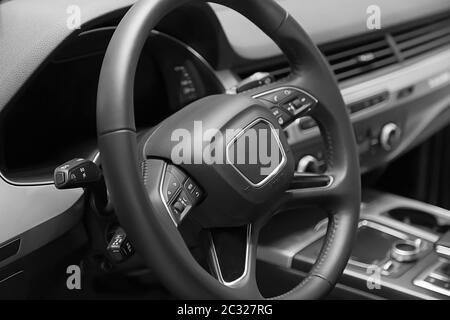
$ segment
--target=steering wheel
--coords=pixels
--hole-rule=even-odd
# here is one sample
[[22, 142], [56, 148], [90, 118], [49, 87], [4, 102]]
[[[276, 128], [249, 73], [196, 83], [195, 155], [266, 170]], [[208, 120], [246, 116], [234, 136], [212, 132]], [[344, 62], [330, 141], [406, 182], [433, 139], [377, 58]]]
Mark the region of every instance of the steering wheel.
[[[333, 288], [347, 263], [358, 224], [360, 201], [360, 174], [354, 134], [340, 91], [327, 63], [307, 34], [287, 12], [272, 0], [214, 0], [246, 16], [279, 46], [289, 61], [292, 71], [287, 78], [246, 92], [210, 96], [190, 104], [147, 132], [137, 135], [135, 126], [133, 102], [134, 77], [141, 51], [150, 32], [164, 16], [189, 0], [141, 0], [130, 9], [119, 24], [108, 47], [102, 66], [97, 96], [97, 126], [102, 165], [110, 197], [119, 219], [139, 253], [167, 287], [177, 296], [184, 298], [209, 299], [263, 299], [257, 285], [255, 272], [258, 232], [273, 214], [282, 210], [301, 208], [307, 205], [315, 205], [328, 211], [328, 228], [320, 254], [312, 269], [298, 286], [275, 299], [315, 299], [323, 297]], [[295, 174], [294, 155], [281, 128], [295, 119], [309, 115], [318, 123], [326, 148], [327, 171], [323, 174]], [[206, 271], [192, 255], [179, 230], [186, 219], [193, 219], [206, 231], [205, 254], [213, 272]], [[251, 157], [265, 147], [271, 150], [270, 166], [260, 161], [236, 161], [240, 156]], [[182, 136], [195, 137], [187, 144], [193, 148], [178, 153]], [[223, 154], [224, 161], [207, 161], [205, 155]], [[199, 124], [204, 135], [198, 140]], [[183, 162], [176, 157], [182, 153]]]

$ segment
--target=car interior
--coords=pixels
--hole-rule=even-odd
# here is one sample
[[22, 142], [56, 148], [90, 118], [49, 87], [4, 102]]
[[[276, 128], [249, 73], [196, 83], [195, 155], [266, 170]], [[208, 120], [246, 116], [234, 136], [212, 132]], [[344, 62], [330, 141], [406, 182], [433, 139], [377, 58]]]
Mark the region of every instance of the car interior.
[[[0, 299], [218, 299], [447, 300], [450, 296], [450, 0], [377, 0], [381, 26], [372, 29], [367, 21], [372, 17], [371, 0], [263, 0], [77, 0], [5, 0], [0, 2]], [[195, 135], [199, 121], [205, 129], [239, 129], [237, 135], [207, 137], [199, 148], [224, 143], [226, 164], [177, 163], [173, 157], [176, 129]], [[276, 149], [278, 165], [267, 175], [260, 174], [261, 164], [233, 164], [229, 156], [250, 129], [267, 130]], [[81, 273], [78, 285], [72, 283], [73, 267]], [[71, 26], [72, 17], [79, 17], [79, 25]], [[190, 160], [203, 152], [194, 148]]]

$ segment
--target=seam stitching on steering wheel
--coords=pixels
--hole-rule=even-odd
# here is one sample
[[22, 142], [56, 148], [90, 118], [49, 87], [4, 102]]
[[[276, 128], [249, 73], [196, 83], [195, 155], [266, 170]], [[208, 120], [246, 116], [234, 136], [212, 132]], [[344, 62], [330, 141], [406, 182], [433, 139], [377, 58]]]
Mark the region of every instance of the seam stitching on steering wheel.
[[330, 133], [328, 129], [324, 127], [324, 132], [326, 139], [325, 143], [326, 143], [327, 162], [330, 167], [330, 168], [334, 166], [334, 160], [333, 162], [334, 155], [333, 140]]
[[313, 277], [317, 277], [328, 282], [332, 286], [331, 282], [324, 276], [318, 272], [317, 272], [327, 257], [330, 249], [334, 241], [337, 228], [339, 220], [337, 216], [333, 216], [333, 219], [331, 223], [331, 231], [330, 236], [327, 240], [325, 244], [323, 253], [320, 257], [320, 262], [316, 263], [313, 269], [307, 277], [299, 284], [295, 287], [289, 291], [283, 294], [273, 298], [269, 298], [269, 300], [276, 300], [281, 299], [287, 296], [301, 288], [305, 286]]
[[323, 263], [326, 259], [328, 256], [329, 250], [330, 250], [335, 238], [335, 234], [337, 229], [338, 223], [338, 217], [334, 215], [333, 214], [333, 218], [331, 224], [330, 236], [328, 237], [327, 238], [324, 248], [323, 253], [320, 258], [319, 262], [315, 264], [314, 269], [310, 272], [313, 274], [317, 273], [320, 274], [319, 270]]
[[148, 164], [148, 160], [144, 160], [143, 162], [142, 160], [141, 166], [143, 178], [144, 185], [147, 185], [148, 181], [148, 169], [149, 171]]

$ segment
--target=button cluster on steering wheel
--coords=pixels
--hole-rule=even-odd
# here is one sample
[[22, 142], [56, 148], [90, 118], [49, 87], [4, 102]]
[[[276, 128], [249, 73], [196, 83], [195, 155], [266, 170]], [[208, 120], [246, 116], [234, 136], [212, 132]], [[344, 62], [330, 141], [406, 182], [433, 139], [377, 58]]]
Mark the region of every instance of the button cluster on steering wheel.
[[165, 172], [162, 189], [164, 200], [169, 209], [173, 219], [176, 224], [180, 223], [181, 221], [192, 208], [194, 206], [200, 201], [203, 196], [203, 192], [199, 186], [189, 177], [182, 171], [174, 165], [168, 165]]
[[317, 99], [304, 91], [294, 88], [281, 88], [260, 94], [254, 97], [269, 103], [271, 106], [271, 111], [276, 118], [280, 126], [286, 126], [297, 118], [310, 112], [317, 103]]

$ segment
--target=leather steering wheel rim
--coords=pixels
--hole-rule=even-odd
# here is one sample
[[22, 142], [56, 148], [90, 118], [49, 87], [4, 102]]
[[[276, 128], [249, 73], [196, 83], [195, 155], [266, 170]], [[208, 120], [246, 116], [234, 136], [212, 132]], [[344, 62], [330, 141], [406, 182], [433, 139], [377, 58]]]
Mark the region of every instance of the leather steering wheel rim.
[[[189, 0], [141, 0], [129, 10], [118, 26], [109, 45], [103, 62], [99, 83], [97, 101], [97, 123], [98, 141], [103, 169], [110, 197], [120, 221], [140, 254], [161, 280], [175, 295], [185, 298], [258, 299], [262, 298], [257, 288], [254, 273], [256, 261], [254, 257], [249, 266], [249, 275], [244, 282], [235, 286], [227, 286], [215, 279], [197, 263], [190, 253], [176, 227], [163, 211], [163, 207], [153, 200], [158, 196], [156, 190], [150, 191], [144, 186], [141, 163], [149, 155], [138, 146], [134, 118], [133, 97], [134, 77], [141, 51], [150, 32], [163, 17]], [[325, 188], [287, 190], [280, 196], [279, 207], [290, 208], [311, 203], [323, 202], [321, 197], [326, 194], [329, 222], [324, 244], [318, 259], [305, 279], [292, 290], [276, 298], [289, 299], [315, 299], [323, 297], [331, 290], [344, 269], [349, 258], [359, 219], [360, 193], [360, 174], [355, 140], [352, 127], [336, 82], [327, 63], [309, 37], [294, 19], [274, 1], [246, 0], [215, 0], [214, 2], [227, 6], [245, 16], [273, 39], [289, 60], [292, 70], [291, 75], [282, 81], [235, 98], [234, 103], [252, 103], [259, 92], [288, 86], [302, 89], [314, 95], [320, 103], [311, 113], [317, 121], [324, 137], [327, 154], [328, 175], [332, 178], [332, 183]], [[148, 136], [164, 145], [164, 127], [169, 127], [178, 119], [176, 115]], [[152, 156], [164, 156], [164, 146], [147, 142], [144, 149], [152, 149]], [[287, 170], [293, 174], [293, 157], [288, 150]], [[220, 97], [206, 100], [207, 104], [229, 99]], [[286, 139], [280, 135], [284, 149], [289, 149]], [[256, 255], [255, 241], [251, 247], [252, 254]], [[178, 117], [186, 117], [187, 113], [183, 109]], [[278, 188], [287, 186], [280, 181]], [[257, 242], [257, 232], [252, 239]]]

